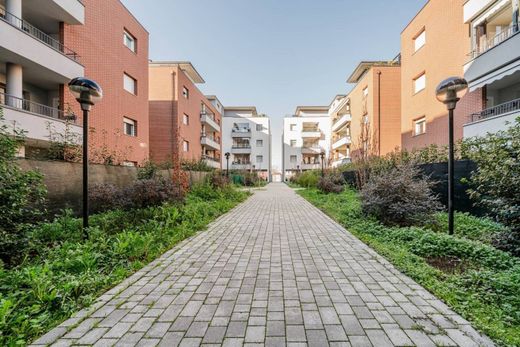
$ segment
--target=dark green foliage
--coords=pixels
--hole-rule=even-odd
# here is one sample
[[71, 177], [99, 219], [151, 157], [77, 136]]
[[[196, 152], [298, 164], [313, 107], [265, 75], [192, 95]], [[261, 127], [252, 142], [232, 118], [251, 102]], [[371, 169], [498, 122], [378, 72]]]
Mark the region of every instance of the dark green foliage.
[[143, 166], [139, 167], [137, 173], [137, 177], [139, 180], [146, 179], [154, 179], [156, 176], [159, 169], [159, 167], [154, 163], [150, 161], [146, 161]]
[[[359, 194], [349, 188], [339, 194], [324, 194], [315, 189], [297, 191], [301, 195], [335, 219], [351, 232], [392, 262], [395, 266], [421, 284], [501, 345], [520, 346], [520, 277], [520, 260], [487, 244], [491, 238], [486, 233], [495, 235], [505, 228], [489, 220], [456, 213], [455, 217], [456, 235], [446, 235], [446, 213], [440, 213], [435, 216], [434, 231], [427, 227], [387, 227], [372, 219], [363, 216]], [[451, 263], [446, 260], [455, 261]]]
[[230, 181], [229, 177], [225, 175], [221, 172], [213, 171], [215, 172], [210, 173], [206, 178], [207, 183], [211, 186], [215, 188], [226, 188], [230, 185]]
[[434, 196], [431, 190], [434, 184], [429, 179], [420, 176], [419, 170], [412, 162], [400, 164], [381, 171], [372, 173], [369, 180], [362, 188], [361, 193], [362, 209], [367, 214], [375, 217], [384, 224], [403, 226], [418, 225], [431, 221], [434, 213], [440, 209], [440, 205], [436, 196]]
[[183, 198], [179, 188], [174, 185], [172, 181], [162, 178], [157, 178], [153, 179], [144, 179], [135, 181], [134, 184], [125, 190], [124, 195], [127, 196], [130, 203], [130, 208], [144, 208], [152, 206], [156, 206], [166, 202], [170, 202], [181, 201]]
[[324, 193], [340, 193], [344, 188], [345, 182], [341, 173], [337, 172], [329, 172], [324, 177], [320, 177], [316, 187]]
[[42, 175], [34, 171], [23, 172], [16, 163], [15, 156], [17, 149], [23, 142], [22, 134], [18, 133], [10, 133], [5, 125], [2, 125], [3, 118], [0, 113], [0, 262], [2, 261], [9, 264], [16, 260], [18, 249], [25, 248], [26, 242], [26, 238], [24, 224], [29, 223], [41, 217], [45, 210], [45, 202], [46, 190], [43, 184], [43, 179]]
[[170, 204], [128, 211], [112, 211], [91, 217], [91, 227], [87, 241], [81, 237], [81, 221], [67, 213], [52, 223], [46, 223], [36, 226], [28, 233], [29, 257], [27, 261], [9, 270], [0, 267], [0, 345], [4, 346], [17, 344], [24, 345], [69, 317], [73, 313], [90, 304], [101, 294], [170, 248], [178, 242], [202, 229], [211, 221], [245, 199], [247, 194], [230, 188], [221, 190], [203, 184], [187, 195], [184, 203]]
[[181, 166], [182, 170], [189, 171], [207, 172], [211, 172], [215, 170], [215, 169], [207, 164], [205, 160], [201, 159], [199, 160], [184, 160], [181, 162]]
[[116, 186], [112, 184], [97, 184], [89, 186], [89, 195], [90, 209], [92, 213], [97, 213], [106, 211], [110, 210], [123, 209], [129, 206], [129, 201], [127, 197], [123, 194], [123, 190]]
[[313, 188], [317, 187], [318, 182], [321, 175], [319, 171], [313, 170], [308, 170], [310, 171], [305, 171], [297, 175], [294, 181], [294, 183], [295, 183], [302, 187], [309, 188]]

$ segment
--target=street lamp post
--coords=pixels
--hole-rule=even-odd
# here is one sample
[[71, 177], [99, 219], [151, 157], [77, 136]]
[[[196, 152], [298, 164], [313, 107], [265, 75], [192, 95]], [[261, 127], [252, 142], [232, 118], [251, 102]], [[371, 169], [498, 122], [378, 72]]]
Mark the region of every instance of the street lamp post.
[[83, 114], [83, 155], [82, 157], [83, 165], [83, 232], [85, 237], [85, 232], [89, 225], [89, 217], [88, 174], [88, 169], [89, 165], [88, 158], [88, 133], [89, 129], [88, 124], [88, 115], [93, 105], [101, 100], [103, 96], [103, 92], [100, 86], [94, 81], [82, 77], [71, 79], [68, 85], [71, 92], [76, 99], [80, 103]]
[[321, 176], [324, 177], [324, 161], [325, 153], [323, 150], [320, 154], [321, 162]]
[[228, 152], [225, 153], [226, 163], [226, 176], [229, 177], [229, 163], [230, 153]]
[[300, 165], [297, 165], [297, 173], [301, 172], [300, 171]]
[[454, 135], [453, 122], [454, 112], [457, 103], [466, 93], [468, 85], [465, 79], [458, 77], [450, 77], [439, 84], [436, 90], [436, 96], [438, 100], [446, 105], [449, 112], [448, 123], [449, 127], [448, 131], [449, 139], [448, 178], [448, 232], [451, 236], [454, 231]]

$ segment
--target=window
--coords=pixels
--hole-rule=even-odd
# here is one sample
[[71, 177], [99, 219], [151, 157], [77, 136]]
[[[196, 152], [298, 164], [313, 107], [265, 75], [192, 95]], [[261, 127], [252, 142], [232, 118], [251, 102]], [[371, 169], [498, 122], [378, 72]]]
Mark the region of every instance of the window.
[[183, 90], [182, 94], [184, 98], [189, 99], [189, 89], [184, 86], [183, 85]]
[[296, 124], [290, 124], [290, 131], [295, 131], [296, 129]]
[[256, 158], [256, 162], [258, 163], [262, 163], [263, 161], [263, 156], [261, 155], [257, 155]]
[[426, 120], [424, 116], [420, 118], [415, 120], [414, 121], [414, 135], [420, 135], [426, 133]]
[[124, 45], [128, 48], [133, 52], [135, 53], [136, 51], [136, 40], [129, 32], [125, 30], [124, 33]]
[[201, 103], [201, 114], [207, 114], [206, 110], [206, 106], [202, 101]]
[[364, 88], [363, 91], [363, 97], [367, 97], [368, 95], [368, 86]]
[[183, 124], [185, 125], [189, 125], [189, 116], [187, 114], [183, 114]]
[[130, 136], [137, 136], [137, 121], [134, 120], [126, 117], [123, 117], [123, 120], [124, 134]]
[[189, 142], [187, 141], [183, 141], [183, 151], [185, 152], [189, 152]]
[[426, 77], [425, 73], [422, 73], [421, 75], [414, 79], [414, 93], [417, 93], [425, 89], [426, 83]]
[[124, 89], [129, 92], [135, 95], [137, 94], [137, 81], [132, 77], [125, 73], [124, 76]]
[[290, 146], [292, 147], [296, 147], [296, 140], [290, 140]]
[[122, 165], [124, 166], [131, 167], [135, 167], [137, 166], [137, 162], [133, 161], [123, 161]]
[[263, 125], [261, 124], [256, 124], [256, 131], [262, 131], [263, 129]]
[[369, 122], [369, 118], [368, 114], [366, 115], [364, 115], [363, 118], [363, 122], [364, 124], [368, 124]]
[[256, 142], [256, 146], [259, 147], [263, 147], [263, 140], [259, 139], [257, 139]]
[[297, 156], [295, 155], [291, 155], [290, 158], [290, 163], [296, 163], [297, 161]]
[[415, 52], [425, 45], [426, 41], [426, 31], [423, 29], [414, 39], [414, 50]]

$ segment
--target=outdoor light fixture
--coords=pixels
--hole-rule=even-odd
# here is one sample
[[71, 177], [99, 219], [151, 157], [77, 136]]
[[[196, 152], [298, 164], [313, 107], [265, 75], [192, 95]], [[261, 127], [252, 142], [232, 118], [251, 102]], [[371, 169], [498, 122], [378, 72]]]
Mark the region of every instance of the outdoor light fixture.
[[324, 177], [324, 161], [325, 153], [323, 150], [320, 154], [321, 160], [321, 176]]
[[446, 105], [449, 112], [448, 123], [449, 127], [448, 131], [449, 141], [448, 175], [448, 232], [451, 236], [454, 231], [454, 137], [453, 122], [454, 112], [457, 102], [467, 93], [468, 83], [464, 78], [458, 77], [450, 77], [440, 83], [436, 89], [436, 96], [438, 100]]
[[226, 163], [226, 175], [228, 178], [229, 174], [229, 163], [230, 153], [228, 152], [225, 153]]
[[94, 105], [101, 100], [103, 96], [103, 92], [100, 86], [96, 82], [82, 77], [78, 77], [71, 80], [68, 85], [71, 92], [76, 99], [80, 103], [83, 114], [83, 176], [83, 226], [84, 234], [89, 225], [89, 208], [88, 185], [88, 129], [89, 131], [88, 122], [88, 114], [92, 107]]
[[300, 165], [297, 165], [297, 172], [301, 171], [300, 170]]

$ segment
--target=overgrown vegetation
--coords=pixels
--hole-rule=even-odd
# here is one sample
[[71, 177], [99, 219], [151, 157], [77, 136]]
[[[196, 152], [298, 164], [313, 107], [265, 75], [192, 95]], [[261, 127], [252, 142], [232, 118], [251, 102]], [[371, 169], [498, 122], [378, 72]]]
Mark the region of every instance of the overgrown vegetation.
[[11, 269], [0, 268], [0, 345], [26, 344], [62, 321], [78, 310], [92, 303], [96, 297], [182, 240], [201, 230], [211, 221], [245, 199], [246, 193], [237, 191], [229, 186], [218, 188], [206, 184], [193, 187], [183, 203], [169, 204], [127, 211], [118, 210], [92, 216], [88, 239], [82, 240], [81, 221], [72, 217], [69, 212], [52, 222], [31, 227], [27, 234], [26, 260]]
[[326, 194], [314, 189], [305, 189], [297, 192], [333, 218], [358, 237], [392, 262], [395, 266], [418, 282], [444, 301], [489, 336], [501, 344], [511, 346], [520, 346], [520, 266], [520, 260], [487, 244], [494, 234], [504, 231], [503, 227], [487, 219], [472, 217], [466, 214], [456, 214], [456, 235], [447, 235], [445, 226], [447, 218], [445, 213], [437, 213], [431, 227], [386, 227], [375, 219], [366, 217], [362, 210], [359, 194], [348, 187], [344, 192], [337, 194]]

